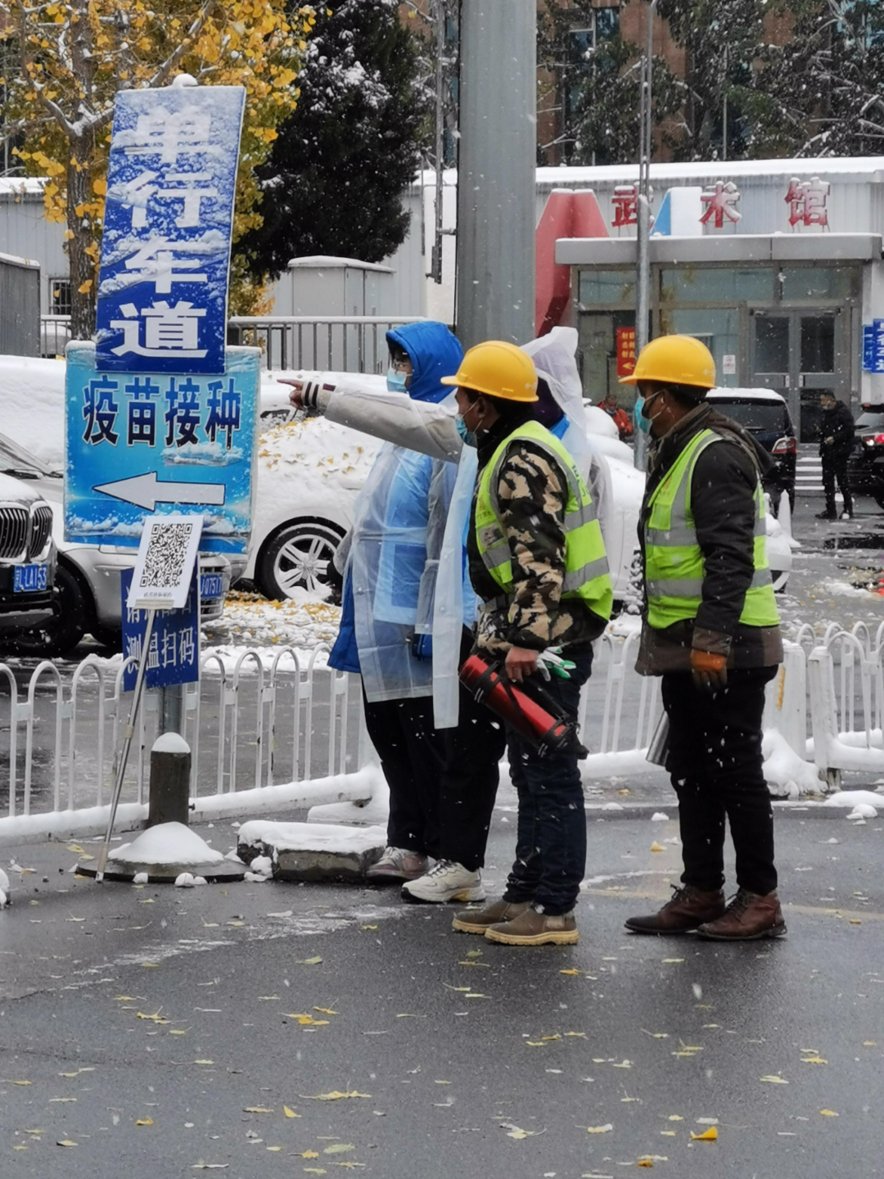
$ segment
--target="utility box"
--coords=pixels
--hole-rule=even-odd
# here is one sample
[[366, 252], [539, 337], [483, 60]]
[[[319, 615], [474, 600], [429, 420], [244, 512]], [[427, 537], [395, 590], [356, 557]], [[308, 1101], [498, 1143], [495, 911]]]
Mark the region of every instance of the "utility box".
[[[386, 364], [387, 352], [385, 337], [388, 323], [365, 324], [365, 317], [385, 318], [401, 314], [401, 308], [393, 307], [397, 297], [394, 270], [387, 266], [344, 257], [317, 255], [294, 258], [276, 284], [273, 315], [287, 317], [304, 317], [310, 320], [309, 330], [293, 330], [298, 367], [351, 371], [382, 371]], [[342, 322], [353, 317], [363, 319], [362, 323]]]
[[41, 353], [40, 265], [35, 261], [0, 253], [0, 354], [38, 357]]

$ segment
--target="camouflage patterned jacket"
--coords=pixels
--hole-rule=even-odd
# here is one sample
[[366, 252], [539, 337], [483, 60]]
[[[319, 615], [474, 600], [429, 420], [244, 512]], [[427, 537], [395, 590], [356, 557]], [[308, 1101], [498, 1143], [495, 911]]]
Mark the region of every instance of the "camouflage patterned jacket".
[[[499, 503], [512, 554], [513, 590], [505, 599], [479, 554], [475, 533], [475, 494], [467, 543], [471, 582], [483, 602], [477, 622], [475, 648], [487, 654], [503, 655], [513, 645], [539, 650], [552, 646], [589, 643], [604, 630], [605, 622], [579, 601], [570, 599], [563, 605], [561, 597], [565, 566], [565, 539], [564, 518], [569, 488], [563, 472], [549, 454], [523, 440], [512, 445], [500, 469]], [[514, 429], [513, 423], [500, 422], [479, 441], [480, 472], [504, 438]]]

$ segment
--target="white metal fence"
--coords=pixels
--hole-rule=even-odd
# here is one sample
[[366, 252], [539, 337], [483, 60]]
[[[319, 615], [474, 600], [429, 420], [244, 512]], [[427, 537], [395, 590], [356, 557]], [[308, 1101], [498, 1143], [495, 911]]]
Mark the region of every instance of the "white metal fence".
[[[199, 685], [189, 685], [184, 696], [182, 732], [191, 749], [191, 799], [265, 789], [284, 783], [335, 779], [352, 774], [371, 759], [358, 702], [358, 681], [324, 666], [316, 650], [305, 664], [292, 648], [280, 648], [268, 666], [257, 650], [244, 653], [230, 670], [216, 654], [203, 658]], [[59, 829], [58, 816], [80, 814], [79, 830], [92, 826], [98, 831], [116, 779], [116, 756], [128, 718], [131, 696], [123, 691], [123, 676], [129, 661], [109, 661], [90, 655], [66, 676], [48, 660], [28, 672], [0, 663], [0, 800], [5, 803], [5, 815], [0, 818], [0, 843], [49, 835]], [[150, 751], [159, 730], [159, 697], [147, 691], [137, 717], [120, 802], [146, 811]], [[334, 801], [364, 797], [364, 785], [349, 795], [338, 785], [326, 796], [320, 791], [312, 801]]]
[[[263, 794], [272, 800], [281, 783], [321, 783], [303, 796], [311, 801], [369, 801], [371, 781], [360, 773], [373, 759], [363, 722], [358, 679], [328, 669], [317, 651], [304, 663], [292, 648], [281, 648], [269, 661], [258, 651], [245, 652], [231, 669], [216, 654], [204, 658], [200, 683], [185, 693], [182, 733], [192, 749], [192, 803], [239, 794], [243, 812]], [[29, 670], [0, 663], [0, 807], [0, 844], [76, 830], [102, 832], [115, 774], [115, 763], [131, 699], [122, 689], [125, 664], [89, 656], [69, 673], [46, 661]], [[779, 735], [803, 772], [802, 780], [830, 789], [839, 786], [841, 772], [884, 773], [884, 623], [874, 632], [861, 623], [848, 632], [831, 625], [820, 641], [810, 627], [802, 627], [786, 648], [783, 666], [768, 688], [764, 728]], [[585, 781], [652, 769], [643, 758], [660, 713], [659, 679], [637, 676], [633, 669], [638, 633], [607, 633], [597, 646], [596, 667], [582, 700], [581, 736], [592, 752], [581, 768]], [[130, 825], [140, 826], [146, 817], [149, 755], [160, 722], [157, 697], [148, 692], [136, 724], [122, 798]], [[240, 801], [230, 797], [228, 811], [237, 809]]]

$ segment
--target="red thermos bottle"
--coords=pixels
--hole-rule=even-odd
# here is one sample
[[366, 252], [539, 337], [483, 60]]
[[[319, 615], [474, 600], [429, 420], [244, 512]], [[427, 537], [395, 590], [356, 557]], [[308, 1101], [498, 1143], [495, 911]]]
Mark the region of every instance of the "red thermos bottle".
[[479, 655], [472, 654], [464, 661], [459, 674], [460, 680], [479, 702], [484, 704], [539, 750], [541, 755], [574, 747], [579, 757], [586, 757], [588, 752], [578, 741], [575, 724], [569, 720], [553, 714], [540, 702], [514, 684], [500, 672], [498, 665], [488, 662]]

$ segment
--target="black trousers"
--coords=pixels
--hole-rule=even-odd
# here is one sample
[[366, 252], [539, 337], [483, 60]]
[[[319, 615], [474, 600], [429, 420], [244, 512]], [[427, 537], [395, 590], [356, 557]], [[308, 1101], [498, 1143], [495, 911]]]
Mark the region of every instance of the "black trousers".
[[[461, 685], [459, 699], [459, 720], [456, 728], [434, 729], [432, 697], [373, 703], [363, 700], [367, 730], [377, 751], [390, 792], [390, 807], [387, 830], [387, 844], [458, 862], [473, 872], [482, 867], [499, 780], [499, 764], [507, 747], [503, 723]], [[465, 629], [461, 649], [461, 662], [469, 652], [473, 637]]]
[[439, 853], [439, 828], [438, 811], [440, 783], [445, 763], [445, 741], [433, 726], [433, 703], [431, 697], [407, 698], [371, 703], [364, 698], [364, 713], [368, 734], [379, 756], [382, 771], [388, 784], [390, 797], [387, 837], [388, 845], [436, 857]]
[[833, 516], [836, 512], [835, 489], [836, 481], [843, 498], [844, 510], [852, 515], [853, 508], [852, 496], [849, 485], [847, 471], [849, 455], [831, 456], [824, 455], [822, 463], [822, 475], [827, 513]]
[[724, 883], [725, 819], [729, 826], [736, 857], [736, 885], [763, 896], [777, 887], [771, 798], [762, 772], [761, 729], [765, 685], [776, 673], [776, 667], [729, 670], [727, 686], [713, 695], [695, 688], [690, 673], [667, 673], [662, 676], [663, 703], [670, 722], [669, 749], [666, 765], [678, 798], [684, 869], [681, 882], [706, 890], [720, 889]]

